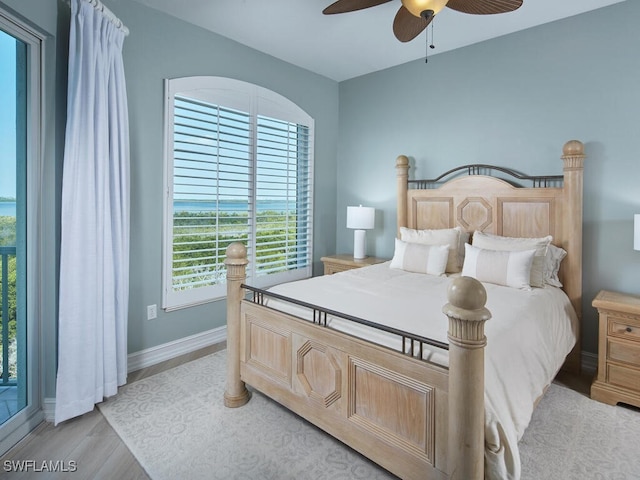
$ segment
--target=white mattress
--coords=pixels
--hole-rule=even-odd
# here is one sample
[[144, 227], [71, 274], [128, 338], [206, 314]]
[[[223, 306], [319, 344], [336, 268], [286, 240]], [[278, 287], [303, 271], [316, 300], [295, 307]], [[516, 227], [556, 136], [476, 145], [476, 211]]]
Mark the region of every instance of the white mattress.
[[[486, 324], [487, 347], [485, 353], [485, 441], [486, 479], [519, 479], [521, 470], [517, 443], [530, 421], [535, 402], [552, 380], [575, 343], [577, 318], [568, 298], [559, 288], [547, 286], [526, 291], [485, 283], [488, 298], [486, 306], [493, 316]], [[448, 321], [441, 308], [447, 303], [446, 292], [451, 279], [390, 269], [389, 262], [276, 286], [271, 291], [340, 312], [447, 343]], [[340, 319], [328, 319], [329, 326], [398, 350], [402, 347], [399, 337]], [[270, 299], [268, 305], [304, 317], [310, 316], [299, 308]], [[448, 364], [448, 351], [437, 350], [426, 355], [431, 362]]]

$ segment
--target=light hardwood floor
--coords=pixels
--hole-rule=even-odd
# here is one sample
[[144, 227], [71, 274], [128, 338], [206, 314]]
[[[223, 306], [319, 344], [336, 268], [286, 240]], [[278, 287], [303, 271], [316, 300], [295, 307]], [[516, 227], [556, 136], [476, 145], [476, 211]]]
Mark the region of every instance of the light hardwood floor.
[[[38, 480], [61, 479], [70, 479], [74, 480], [93, 479], [145, 480], [150, 478], [96, 407], [93, 411], [82, 416], [62, 423], [55, 428], [52, 423], [44, 422], [4, 455], [0, 459], [0, 476], [12, 480], [37, 478]], [[220, 343], [128, 374], [129, 383], [158, 373], [223, 349], [227, 345]], [[57, 462], [66, 470], [73, 470], [74, 462], [77, 467], [74, 472], [47, 472], [43, 462]], [[18, 465], [17, 461], [30, 461], [35, 463], [28, 465], [29, 471], [8, 471]], [[23, 462], [19, 462], [23, 469], [28, 466]]]
[[[91, 412], [56, 426], [45, 421], [13, 448], [0, 458], [0, 476], [11, 480], [26, 479], [48, 480], [53, 479], [69, 479], [73, 480], [90, 479], [149, 480], [149, 477], [97, 408]], [[128, 379], [129, 383], [158, 373], [225, 348], [225, 343], [220, 343], [129, 374]], [[43, 461], [54, 462], [58, 461], [69, 469], [70, 461], [76, 462], [78, 469], [74, 472], [34, 472], [32, 467], [29, 472], [7, 472], [5, 468], [22, 459], [32, 461], [41, 468]], [[582, 393], [588, 395], [592, 377], [585, 374], [579, 377], [561, 373], [555, 381]]]

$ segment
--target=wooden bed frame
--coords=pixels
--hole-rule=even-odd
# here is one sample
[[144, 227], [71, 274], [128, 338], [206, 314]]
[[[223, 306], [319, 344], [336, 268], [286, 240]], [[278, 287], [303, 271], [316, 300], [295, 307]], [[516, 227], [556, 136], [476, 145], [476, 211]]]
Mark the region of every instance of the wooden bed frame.
[[[236, 242], [227, 249], [227, 380], [224, 402], [229, 408], [242, 406], [251, 398], [245, 383], [262, 392], [403, 479], [482, 479], [484, 475], [484, 325], [491, 315], [485, 308], [486, 293], [480, 282], [461, 276], [449, 289], [449, 303], [443, 306], [443, 319], [449, 317], [449, 368], [417, 359], [412, 353], [392, 350], [265, 306], [246, 298], [246, 248]], [[533, 187], [514, 186], [505, 180], [476, 173], [485, 171], [487, 166], [468, 167], [473, 175], [455, 178], [440, 185], [438, 181], [408, 181], [409, 160], [404, 156], [398, 157], [396, 165], [398, 188], [398, 227], [425, 229], [463, 227], [468, 233], [477, 230], [511, 237], [537, 237], [553, 235], [553, 243], [569, 252], [561, 265], [560, 280], [580, 320], [581, 314], [582, 280], [582, 206], [584, 149], [581, 142], [573, 140], [564, 145], [562, 158], [564, 162], [563, 176], [526, 178], [534, 183]], [[580, 370], [580, 345], [579, 341], [565, 362], [565, 369]], [[432, 188], [422, 189], [424, 183], [430, 183]]]

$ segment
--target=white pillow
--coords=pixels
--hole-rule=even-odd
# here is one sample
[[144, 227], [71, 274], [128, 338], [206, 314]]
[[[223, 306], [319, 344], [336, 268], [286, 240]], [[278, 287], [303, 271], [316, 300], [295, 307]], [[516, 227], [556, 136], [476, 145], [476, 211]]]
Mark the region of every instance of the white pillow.
[[530, 286], [541, 287], [544, 285], [544, 270], [545, 258], [549, 244], [552, 240], [552, 236], [536, 238], [526, 238], [506, 237], [489, 234], [477, 230], [473, 235], [472, 244], [479, 248], [500, 251], [519, 251], [535, 249], [536, 251], [531, 270]]
[[435, 275], [442, 275], [445, 271], [446, 266], [449, 255], [449, 245], [425, 245], [417, 243], [409, 243], [395, 238], [395, 250], [394, 255], [391, 261], [390, 268], [399, 269], [411, 272]]
[[551, 243], [548, 247], [547, 253], [545, 257], [544, 274], [544, 283], [561, 288], [563, 286], [559, 279], [558, 274], [561, 263], [564, 258], [567, 254], [565, 250], [552, 244]]
[[462, 264], [459, 251], [462, 231], [460, 227], [448, 229], [429, 229], [419, 230], [402, 227], [400, 229], [400, 240], [410, 243], [417, 243], [425, 245], [449, 245], [449, 255], [445, 272], [450, 273], [460, 272]]
[[536, 253], [536, 249], [517, 251], [501, 251], [481, 249], [473, 245], [465, 244], [465, 259], [461, 275], [475, 278], [480, 281], [522, 289], [530, 289], [531, 266]]

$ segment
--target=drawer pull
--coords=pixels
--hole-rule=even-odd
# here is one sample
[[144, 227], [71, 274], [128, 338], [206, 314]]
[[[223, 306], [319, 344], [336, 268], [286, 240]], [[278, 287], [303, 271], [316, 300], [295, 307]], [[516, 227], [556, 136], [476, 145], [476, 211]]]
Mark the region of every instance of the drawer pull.
[[632, 331], [632, 328], [630, 327], [626, 327], [625, 331], [629, 333], [633, 332]]

